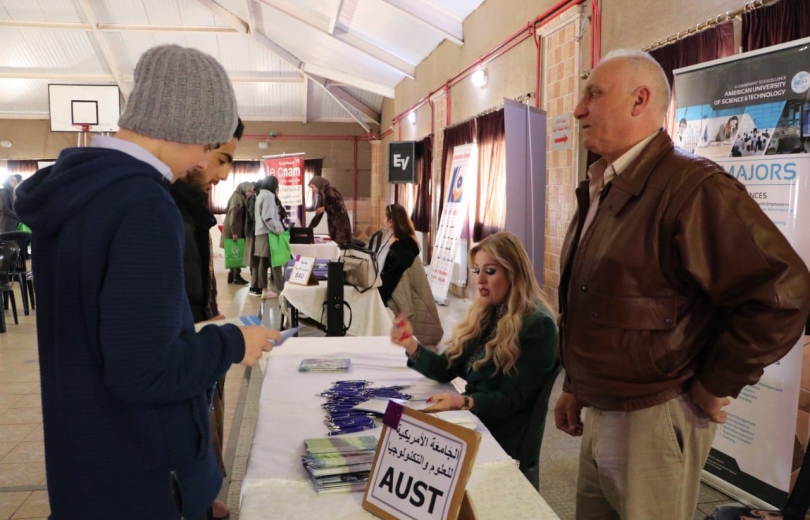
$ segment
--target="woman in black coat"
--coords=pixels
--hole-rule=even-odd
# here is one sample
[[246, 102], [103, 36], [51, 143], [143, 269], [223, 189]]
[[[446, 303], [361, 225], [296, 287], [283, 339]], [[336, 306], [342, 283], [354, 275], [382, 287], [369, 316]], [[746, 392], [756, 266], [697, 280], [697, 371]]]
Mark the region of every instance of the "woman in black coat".
[[387, 304], [404, 273], [412, 264], [414, 260], [419, 254], [420, 250], [415, 238], [415, 231], [412, 223], [404, 207], [399, 204], [395, 203], [386, 207], [385, 211], [386, 215], [385, 230], [380, 246], [377, 251], [378, 265], [382, 266], [381, 278], [383, 283], [378, 289], [383, 302]]

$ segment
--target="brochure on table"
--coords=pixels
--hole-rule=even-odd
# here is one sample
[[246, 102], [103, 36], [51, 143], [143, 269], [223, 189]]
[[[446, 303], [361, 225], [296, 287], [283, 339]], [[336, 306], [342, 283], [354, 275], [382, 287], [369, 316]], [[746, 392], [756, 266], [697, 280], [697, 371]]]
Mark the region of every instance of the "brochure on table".
[[388, 404], [383, 422], [383, 428], [363, 501], [363, 508], [382, 518], [391, 520], [396, 519], [442, 520], [462, 518], [475, 518], [471, 503], [465, 493], [481, 438], [481, 433], [443, 421], [424, 413], [403, 406], [393, 401]]

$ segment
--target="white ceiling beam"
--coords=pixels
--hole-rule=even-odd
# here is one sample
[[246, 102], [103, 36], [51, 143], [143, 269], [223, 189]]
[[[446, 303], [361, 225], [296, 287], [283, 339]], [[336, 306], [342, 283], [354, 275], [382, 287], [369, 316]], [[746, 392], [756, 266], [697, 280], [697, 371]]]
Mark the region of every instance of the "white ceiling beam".
[[84, 73], [58, 72], [38, 68], [36, 69], [4, 67], [0, 67], [0, 79], [20, 79], [43, 80], [65, 80], [88, 81], [101, 81], [114, 82], [116, 78], [111, 74], [104, 73], [100, 74]]
[[165, 25], [143, 25], [121, 24], [98, 24], [97, 28], [101, 31], [106, 32], [148, 31], [149, 32], [177, 32], [200, 33], [237, 33], [241, 31], [234, 27], [210, 26], [187, 26]]
[[296, 21], [326, 34], [330, 40], [339, 40], [336, 44], [360, 53], [390, 68], [396, 72], [413, 79], [415, 72], [415, 67], [401, 59], [353, 35], [349, 34], [347, 29], [341, 26], [333, 31], [331, 25], [320, 19], [314, 18], [303, 11], [283, 1], [277, 0], [257, 0], [281, 16], [287, 16]]
[[388, 85], [363, 78], [328, 67], [307, 63], [303, 65], [302, 70], [308, 73], [324, 77], [334, 82], [360, 88], [388, 98], [393, 99], [395, 91], [393, 87]]
[[254, 0], [246, 0], [249, 16], [249, 35], [258, 43], [266, 48], [271, 52], [295, 68], [300, 70], [303, 62], [280, 45], [270, 39], [260, 31], [258, 26], [259, 14], [258, 6]]
[[[115, 81], [116, 76], [111, 74], [76, 73], [43, 69], [0, 67], [0, 79], [18, 79], [51, 80], [99, 81]], [[228, 75], [233, 83], [300, 83], [304, 80], [300, 74], [288, 74], [284, 75], [270, 74], [265, 75], [259, 74], [246, 74], [244, 75]], [[121, 74], [117, 76], [124, 82], [134, 82], [134, 77], [130, 74]]]
[[[316, 84], [335, 100], [351, 117], [367, 131], [371, 129], [357, 110], [335, 96], [327, 87], [327, 80], [317, 76], [307, 71], [303, 62], [261, 33], [257, 24], [258, 16], [258, 10], [254, 0], [246, 0], [250, 19], [249, 23], [245, 22], [229, 11], [212, 0], [195, 0], [217, 15], [224, 11], [228, 15], [223, 18], [231, 25], [237, 27], [246, 27], [246, 33], [258, 43], [299, 71], [304, 77]], [[352, 96], [346, 91], [347, 96]]]
[[[351, 105], [336, 95], [337, 91], [342, 89], [330, 85], [329, 81], [322, 77], [312, 75], [309, 79], [320, 87], [362, 127], [369, 133], [371, 129], [364, 119], [362, 113]], [[353, 98], [348, 92], [343, 91], [345, 95]], [[374, 123], [379, 124], [379, 120], [375, 120]], [[360, 104], [361, 102], [355, 98], [354, 98]]]
[[88, 0], [75, 0], [84, 16], [85, 20], [91, 27], [91, 31], [102, 56], [98, 56], [103, 65], [107, 67], [114, 77], [125, 102], [128, 97], [129, 91], [124, 88], [121, 71], [117, 67], [114, 54], [110, 48], [103, 34], [97, 28], [97, 20]]
[[418, 22], [440, 33], [447, 39], [458, 45], [463, 45], [463, 26], [462, 21], [446, 12], [437, 8], [432, 4], [424, 0], [379, 0], [396, 8]]
[[339, 87], [334, 85], [327, 85], [327, 89], [333, 96], [341, 99], [366, 116], [371, 120], [378, 123], [380, 119], [380, 114], [350, 94], [350, 93]]
[[371, 44], [352, 34], [342, 26], [338, 27], [333, 36], [357, 50], [381, 62], [396, 71], [411, 79], [415, 79], [415, 66], [398, 57], [391, 54]]
[[68, 22], [31, 21], [12, 20], [2, 19], [4, 20], [0, 20], [0, 27], [40, 28], [49, 29], [72, 30], [78, 30], [89, 31], [93, 28], [87, 23]]
[[[103, 32], [120, 32], [137, 31], [160, 32], [178, 32], [227, 33], [239, 32], [236, 28], [232, 27], [210, 26], [189, 26], [167, 25], [127, 24], [97, 24], [96, 28]], [[37, 28], [46, 29], [65, 30], [93, 31], [93, 26], [87, 23], [61, 22], [33, 21], [5, 20], [0, 20], [0, 27]]]
[[330, 21], [328, 32], [330, 34], [334, 34], [336, 26], [339, 24], [339, 20], [343, 4], [343, 0], [335, 0], [335, 11]]
[[217, 16], [239, 31], [240, 33], [247, 34], [249, 27], [247, 23], [237, 16], [213, 0], [194, 0], [199, 4], [209, 10]]
[[302, 123], [306, 124], [308, 121], [308, 98], [309, 80], [305, 78], [304, 79], [302, 87], [303, 88], [302, 95]]

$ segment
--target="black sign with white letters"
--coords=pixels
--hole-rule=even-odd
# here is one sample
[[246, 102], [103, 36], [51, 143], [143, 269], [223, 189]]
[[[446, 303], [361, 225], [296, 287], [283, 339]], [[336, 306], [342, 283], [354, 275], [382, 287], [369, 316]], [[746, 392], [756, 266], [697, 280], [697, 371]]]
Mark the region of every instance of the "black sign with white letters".
[[389, 183], [414, 183], [417, 157], [417, 143], [413, 141], [406, 141], [404, 142], [392, 142], [389, 146], [388, 174]]

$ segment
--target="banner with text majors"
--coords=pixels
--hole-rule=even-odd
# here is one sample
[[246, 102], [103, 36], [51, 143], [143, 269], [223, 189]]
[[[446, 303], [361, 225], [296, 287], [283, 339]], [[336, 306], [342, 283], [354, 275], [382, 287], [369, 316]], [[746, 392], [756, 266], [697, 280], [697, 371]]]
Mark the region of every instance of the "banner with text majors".
[[266, 175], [273, 175], [277, 177], [279, 182], [279, 189], [278, 198], [288, 211], [288, 219], [290, 223], [300, 226], [305, 225], [304, 202], [304, 188], [303, 184], [304, 174], [304, 153], [298, 154], [289, 154], [274, 156], [264, 156]]
[[[451, 177], [447, 190], [433, 249], [428, 277], [434, 299], [441, 304], [445, 303], [454, 266], [458, 252], [459, 242], [466, 217], [469, 200], [475, 200], [468, 192], [473, 188], [476, 182], [477, 168], [477, 144], [466, 144], [454, 147], [452, 158]], [[466, 250], [460, 253], [466, 255]]]
[[[747, 187], [749, 193], [782, 232], [805, 261], [810, 260], [810, 237], [807, 232], [810, 215], [810, 68], [809, 38], [675, 71], [676, 119], [677, 129], [675, 144], [695, 154], [715, 161]], [[786, 357], [767, 368], [758, 385], [745, 388], [728, 408], [728, 421], [719, 427], [703, 476], [707, 482], [754, 506], [783, 507], [807, 447], [807, 413], [799, 414], [799, 399], [803, 361], [804, 336]]]

